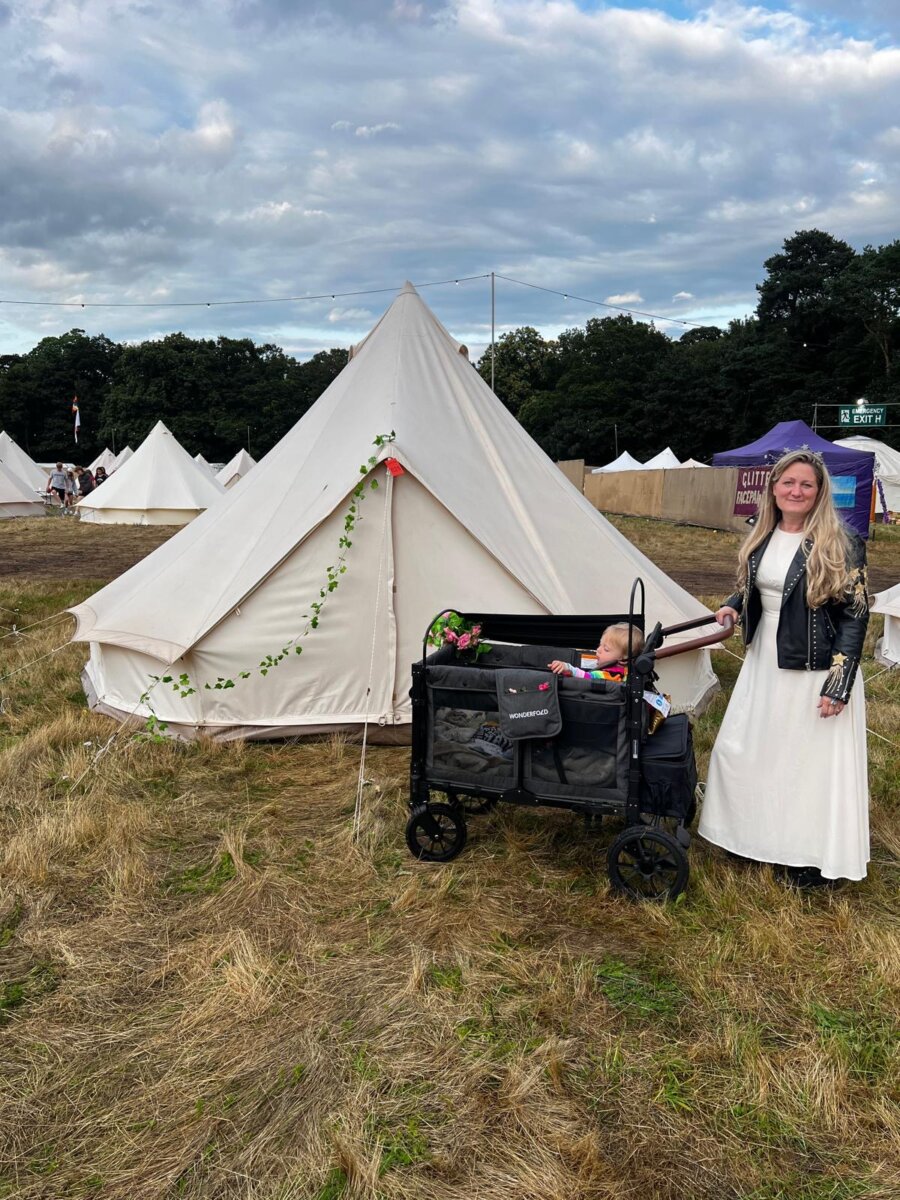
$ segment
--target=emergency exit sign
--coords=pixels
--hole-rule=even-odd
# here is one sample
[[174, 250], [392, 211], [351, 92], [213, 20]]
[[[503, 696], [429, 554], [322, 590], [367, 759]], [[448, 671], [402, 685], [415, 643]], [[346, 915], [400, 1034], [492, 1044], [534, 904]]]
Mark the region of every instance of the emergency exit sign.
[[873, 406], [859, 405], [852, 406], [841, 406], [839, 410], [839, 422], [841, 426], [853, 427], [864, 426], [886, 426], [886, 406], [880, 405]]

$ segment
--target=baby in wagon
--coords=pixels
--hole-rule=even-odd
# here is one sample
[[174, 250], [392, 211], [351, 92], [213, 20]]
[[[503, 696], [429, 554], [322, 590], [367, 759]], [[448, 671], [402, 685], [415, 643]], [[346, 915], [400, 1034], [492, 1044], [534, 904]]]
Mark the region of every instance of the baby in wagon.
[[621, 622], [610, 626], [603, 632], [600, 642], [596, 649], [596, 669], [585, 670], [556, 659], [547, 665], [555, 674], [583, 679], [594, 679], [624, 682], [627, 677], [627, 661], [630, 642], [632, 656], [637, 655], [643, 649], [644, 639], [639, 629], [626, 622]]

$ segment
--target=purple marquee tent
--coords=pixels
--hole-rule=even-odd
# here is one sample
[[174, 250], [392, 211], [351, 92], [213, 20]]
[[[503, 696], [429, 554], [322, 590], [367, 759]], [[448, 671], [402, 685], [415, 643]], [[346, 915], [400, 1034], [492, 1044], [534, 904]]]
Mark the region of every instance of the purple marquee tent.
[[809, 449], [821, 454], [832, 480], [836, 504], [847, 523], [864, 538], [868, 538], [875, 458], [873, 454], [839, 446], [821, 437], [801, 420], [777, 423], [768, 433], [750, 444], [713, 455], [712, 467], [770, 467], [786, 450]]

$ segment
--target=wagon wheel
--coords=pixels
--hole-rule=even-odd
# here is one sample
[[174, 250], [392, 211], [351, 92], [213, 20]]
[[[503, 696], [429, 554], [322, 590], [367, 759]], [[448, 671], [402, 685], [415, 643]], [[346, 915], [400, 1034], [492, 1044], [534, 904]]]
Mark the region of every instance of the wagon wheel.
[[448, 804], [431, 802], [413, 809], [406, 826], [406, 841], [411, 854], [422, 861], [435, 862], [448, 862], [461, 852], [466, 842], [467, 832], [463, 810], [459, 807]]
[[498, 802], [498, 798], [494, 796], [487, 797], [478, 795], [471, 795], [448, 790], [446, 794], [450, 804], [461, 808], [466, 815], [480, 815], [491, 811]]
[[683, 891], [687, 883], [689, 867], [685, 850], [676, 838], [662, 829], [643, 826], [633, 826], [626, 829], [615, 838], [608, 849], [608, 871], [612, 888], [635, 899], [654, 900], [674, 899]]

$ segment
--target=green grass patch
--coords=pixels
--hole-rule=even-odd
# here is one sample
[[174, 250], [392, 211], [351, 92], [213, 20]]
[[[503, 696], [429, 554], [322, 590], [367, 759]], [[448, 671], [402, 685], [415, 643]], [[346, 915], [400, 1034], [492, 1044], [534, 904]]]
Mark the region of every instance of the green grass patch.
[[900, 1044], [900, 1026], [894, 1018], [883, 1012], [867, 1013], [830, 1007], [815, 1003], [810, 1006], [809, 1013], [822, 1044], [836, 1055], [854, 1075], [868, 1079], [876, 1079], [884, 1076], [891, 1061], [897, 1057]]
[[329, 1172], [322, 1186], [313, 1196], [312, 1200], [340, 1200], [345, 1196], [348, 1183], [348, 1176], [342, 1167], [334, 1167]]
[[442, 966], [434, 962], [429, 967], [426, 973], [426, 982], [438, 988], [449, 990], [454, 993], [461, 992], [463, 984], [461, 967], [457, 965], [449, 966]]
[[600, 989], [611, 1004], [625, 1013], [645, 1019], [664, 1017], [673, 1018], [679, 1015], [687, 1001], [686, 995], [674, 981], [665, 977], [654, 968], [639, 968], [608, 956], [596, 965], [595, 974]]
[[417, 1118], [411, 1116], [403, 1126], [385, 1132], [382, 1137], [383, 1146], [379, 1171], [381, 1176], [394, 1169], [412, 1166], [428, 1161], [430, 1156], [427, 1140], [422, 1132]]
[[53, 991], [58, 985], [58, 976], [55, 968], [51, 962], [41, 962], [32, 967], [27, 973], [18, 978], [4, 981], [0, 986], [0, 1027], [8, 1022], [15, 1010]]

